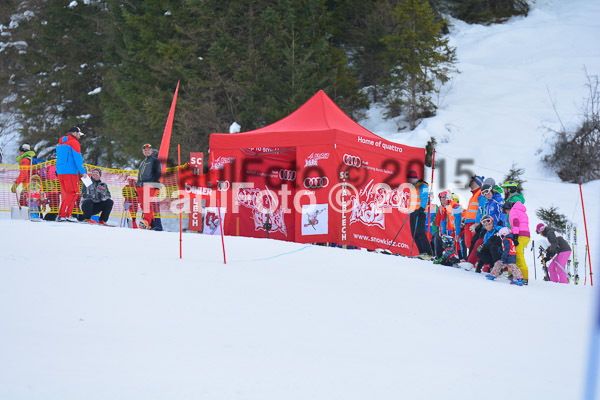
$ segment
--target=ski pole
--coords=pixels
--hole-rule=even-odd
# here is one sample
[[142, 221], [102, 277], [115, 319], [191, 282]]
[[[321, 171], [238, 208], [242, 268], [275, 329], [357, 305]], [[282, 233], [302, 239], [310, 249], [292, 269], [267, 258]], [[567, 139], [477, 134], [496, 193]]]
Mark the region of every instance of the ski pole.
[[415, 221], [414, 232], [411, 228], [411, 230], [412, 241], [410, 254], [412, 257], [413, 247], [414, 249], [415, 238], [417, 226], [419, 216], [417, 214], [417, 217]]
[[126, 200], [123, 205], [123, 209], [124, 209], [122, 214], [121, 219], [119, 226], [119, 227], [123, 227], [123, 222], [125, 210]]
[[16, 189], [15, 191], [15, 195], [17, 203], [19, 210], [21, 210], [21, 207], [19, 197], [19, 192], [18, 194]]
[[390, 245], [387, 250], [391, 250], [390, 249], [395, 241], [397, 237], [402, 229], [404, 225], [407, 221], [409, 218], [410, 214], [407, 214], [407, 216], [405, 220], [401, 226], [393, 240], [390, 244]]
[[587, 282], [587, 256], [588, 248], [587, 243], [585, 247], [584, 260], [584, 278], [585, 276], [584, 282], [584, 286]]
[[534, 250], [535, 248], [535, 243], [536, 242], [532, 241], [532, 245], [531, 249], [533, 257], [534, 265], [534, 280], [537, 280], [537, 274], [536, 259]]

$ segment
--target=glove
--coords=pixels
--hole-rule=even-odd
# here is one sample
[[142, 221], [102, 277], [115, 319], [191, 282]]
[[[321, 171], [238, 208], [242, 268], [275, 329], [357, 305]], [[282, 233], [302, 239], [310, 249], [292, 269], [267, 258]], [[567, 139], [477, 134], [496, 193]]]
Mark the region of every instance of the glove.
[[550, 261], [552, 258], [553, 257], [548, 257], [548, 256], [544, 258], [543, 261], [546, 262]]
[[476, 224], [474, 224], [470, 226], [469, 230], [473, 233], [475, 233], [476, 228]]
[[518, 240], [519, 236], [518, 234], [514, 234], [513, 237], [513, 242], [515, 246], [518, 246], [519, 244]]
[[483, 245], [479, 245], [481, 246], [478, 246], [477, 250], [475, 251], [480, 252], [481, 252]]
[[12, 193], [16, 193], [17, 186], [16, 183], [11, 186], [11, 191]]
[[435, 265], [440, 264], [441, 264], [441, 259], [433, 261], [433, 264], [437, 264]]

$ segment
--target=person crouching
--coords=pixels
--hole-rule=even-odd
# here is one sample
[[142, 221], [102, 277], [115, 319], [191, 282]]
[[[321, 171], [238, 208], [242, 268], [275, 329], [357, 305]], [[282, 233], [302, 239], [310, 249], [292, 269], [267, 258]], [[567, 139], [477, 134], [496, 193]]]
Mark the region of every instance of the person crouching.
[[460, 262], [459, 256], [456, 247], [454, 237], [450, 235], [442, 235], [442, 243], [444, 250], [441, 257], [433, 262], [435, 264], [441, 264], [447, 266], [453, 266]]
[[95, 221], [91, 220], [92, 215], [99, 213], [101, 213], [98, 224], [106, 225], [114, 204], [109, 190], [106, 184], [101, 181], [101, 171], [99, 168], [95, 168], [91, 174], [92, 185], [87, 188], [84, 184], [82, 191], [82, 195], [81, 210], [83, 214], [82, 219], [85, 222], [90, 222], [95, 223]]
[[508, 268], [513, 275], [513, 279], [510, 283], [515, 285], [522, 286], [523, 284], [523, 276], [521, 271], [516, 264], [516, 249], [512, 239], [512, 234], [507, 227], [502, 227], [498, 233], [498, 235], [502, 241], [502, 255], [500, 260], [496, 261], [491, 271], [491, 273], [486, 275], [486, 278], [492, 280], [496, 279], [504, 268]]

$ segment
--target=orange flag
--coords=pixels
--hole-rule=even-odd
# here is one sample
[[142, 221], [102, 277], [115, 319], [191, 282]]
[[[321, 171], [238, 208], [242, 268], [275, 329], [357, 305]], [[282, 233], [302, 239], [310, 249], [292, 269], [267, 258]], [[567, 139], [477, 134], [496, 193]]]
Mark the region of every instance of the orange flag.
[[167, 160], [169, 152], [174, 114], [179, 86], [180, 80], [178, 82], [166, 124], [161, 143], [159, 150], [158, 160], [161, 162], [161, 181], [163, 180], [167, 165]]

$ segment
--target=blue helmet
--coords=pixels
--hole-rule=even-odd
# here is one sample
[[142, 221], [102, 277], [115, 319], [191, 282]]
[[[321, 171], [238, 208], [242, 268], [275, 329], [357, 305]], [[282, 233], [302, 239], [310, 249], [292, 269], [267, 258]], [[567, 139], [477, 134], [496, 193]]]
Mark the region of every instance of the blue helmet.
[[447, 247], [453, 244], [454, 240], [454, 238], [450, 235], [443, 235], [441, 239], [442, 239], [442, 243]]

